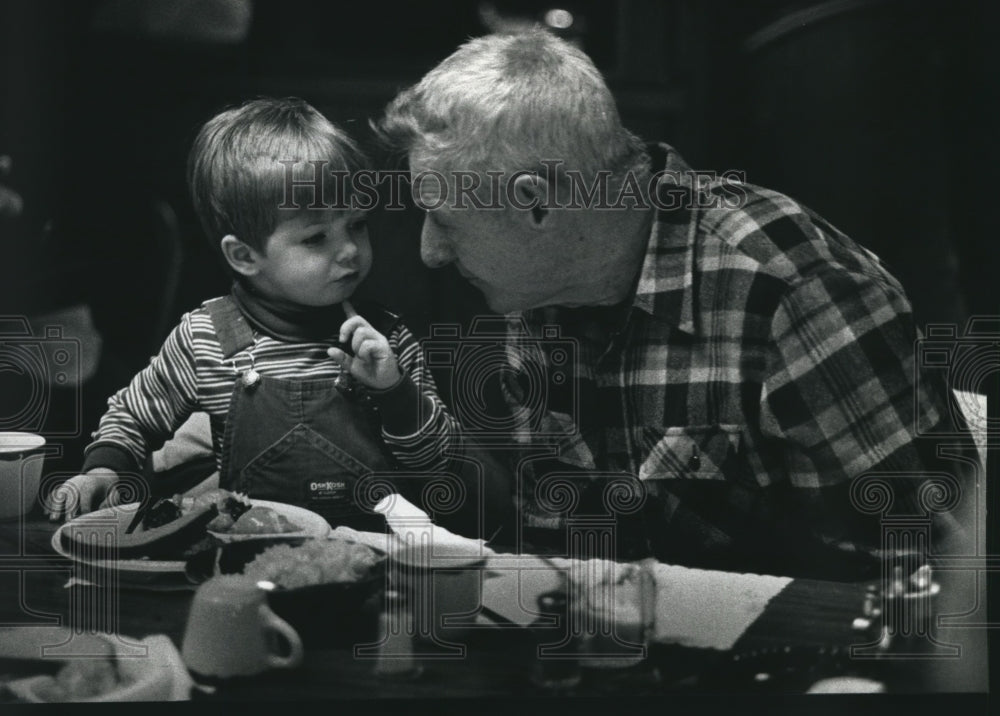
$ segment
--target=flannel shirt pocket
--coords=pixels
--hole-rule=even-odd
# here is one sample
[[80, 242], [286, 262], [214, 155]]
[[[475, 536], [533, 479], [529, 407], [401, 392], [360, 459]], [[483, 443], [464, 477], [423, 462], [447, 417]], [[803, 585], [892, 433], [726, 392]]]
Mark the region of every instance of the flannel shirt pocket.
[[646, 439], [650, 449], [640, 468], [639, 480], [676, 479], [723, 480], [738, 480], [745, 474], [747, 466], [741, 453], [742, 429], [737, 425], [718, 424], [674, 427], [659, 430], [651, 428], [646, 429]]

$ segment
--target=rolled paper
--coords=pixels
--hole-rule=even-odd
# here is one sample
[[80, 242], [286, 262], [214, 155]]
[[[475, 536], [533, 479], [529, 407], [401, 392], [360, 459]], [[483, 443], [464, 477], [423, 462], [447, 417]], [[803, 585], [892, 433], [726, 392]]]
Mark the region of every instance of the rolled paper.
[[492, 550], [486, 547], [483, 540], [470, 538], [458, 535], [442, 527], [433, 524], [429, 516], [422, 510], [397, 493], [385, 497], [374, 506], [374, 511], [383, 514], [394, 533], [406, 544], [418, 545], [427, 543], [438, 546], [473, 547], [481, 550], [483, 554], [492, 554]]

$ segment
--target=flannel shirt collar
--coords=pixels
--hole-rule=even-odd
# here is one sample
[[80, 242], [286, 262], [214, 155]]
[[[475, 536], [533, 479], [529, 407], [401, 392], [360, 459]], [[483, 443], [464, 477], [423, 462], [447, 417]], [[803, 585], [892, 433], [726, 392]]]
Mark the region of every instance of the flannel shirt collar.
[[680, 201], [678, 208], [669, 210], [659, 209], [651, 229], [650, 238], [633, 301], [634, 307], [691, 335], [697, 335], [697, 324], [694, 312], [694, 283], [695, 273], [694, 246], [698, 218], [694, 209], [691, 169], [671, 146], [662, 143], [649, 146], [654, 166], [674, 173], [659, 179], [660, 186], [669, 181], [665, 195], [676, 194], [678, 190], [677, 177], [681, 178], [680, 187], [686, 197]]

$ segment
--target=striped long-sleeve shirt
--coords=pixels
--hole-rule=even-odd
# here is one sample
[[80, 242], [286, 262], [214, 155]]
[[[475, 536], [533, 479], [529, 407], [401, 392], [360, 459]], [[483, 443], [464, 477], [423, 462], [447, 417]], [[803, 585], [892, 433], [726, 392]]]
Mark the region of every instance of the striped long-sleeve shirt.
[[[128, 385], [109, 399], [108, 408], [86, 451], [84, 471], [103, 466], [123, 473], [140, 469], [149, 451], [157, 449], [195, 410], [208, 413], [217, 462], [221, 460], [224, 426], [238, 374], [251, 366], [247, 351], [226, 360], [208, 312], [203, 306], [183, 316], [178, 326], [171, 332], [158, 355]], [[446, 451], [458, 441], [457, 425], [436, 393], [436, 387], [417, 341], [408, 329], [399, 322], [386, 338], [398, 361], [403, 380], [389, 391], [369, 391], [382, 416], [382, 437], [398, 461], [410, 469], [422, 471], [442, 469], [447, 462]], [[340, 367], [328, 356], [327, 349], [335, 344], [336, 334], [324, 342], [285, 343], [255, 330], [252, 352], [254, 369], [263, 376], [304, 380], [337, 378]]]

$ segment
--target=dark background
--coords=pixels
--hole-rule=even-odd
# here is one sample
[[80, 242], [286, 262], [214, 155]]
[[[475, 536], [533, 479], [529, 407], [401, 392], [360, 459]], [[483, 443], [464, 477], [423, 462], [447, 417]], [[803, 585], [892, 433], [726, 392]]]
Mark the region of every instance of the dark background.
[[[826, 2], [663, 0], [525, 0], [405, 2], [247, 1], [208, 2], [0, 0], [0, 52], [3, 56], [0, 152], [13, 160], [11, 173], [0, 180], [25, 200], [22, 216], [0, 220], [0, 315], [37, 315], [78, 302], [88, 305], [103, 343], [98, 374], [84, 386], [84, 432], [94, 429], [107, 396], [143, 367], [181, 313], [227, 290], [227, 281], [197, 226], [184, 183], [185, 156], [200, 124], [224, 107], [258, 95], [301, 96], [363, 140], [384, 104], [469, 37], [521, 22], [538, 22], [554, 7], [571, 11], [574, 23], [559, 32], [590, 52], [616, 92], [625, 124], [646, 139], [670, 142], [697, 168], [745, 171], [749, 182], [780, 190], [812, 207], [883, 258], [908, 289], [919, 325], [942, 321], [962, 326], [970, 314], [997, 314], [994, 270], [1000, 263], [992, 225], [992, 174], [997, 164], [997, 124], [992, 113], [997, 74], [988, 32], [998, 15], [989, 1], [835, 0]], [[448, 269], [430, 272], [418, 261], [419, 214], [392, 211], [373, 217], [374, 270], [362, 293], [401, 313], [419, 335], [433, 322], [464, 322], [484, 309], [477, 294]]]

